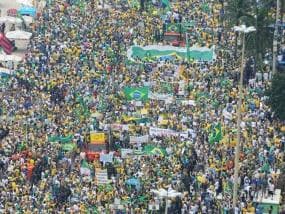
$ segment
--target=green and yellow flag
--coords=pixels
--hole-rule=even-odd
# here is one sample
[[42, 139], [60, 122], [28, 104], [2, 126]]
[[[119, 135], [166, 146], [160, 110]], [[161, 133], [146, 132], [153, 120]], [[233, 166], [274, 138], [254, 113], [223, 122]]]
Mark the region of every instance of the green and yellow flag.
[[145, 146], [143, 150], [146, 155], [153, 155], [166, 156], [167, 154], [166, 150], [162, 148], [151, 145], [146, 145], [148, 146]]
[[61, 146], [62, 150], [67, 151], [71, 151], [75, 149], [77, 148], [75, 147], [77, 147], [75, 143], [66, 143], [62, 144], [62, 146], [62, 148]]
[[182, 25], [179, 23], [170, 23], [166, 25], [166, 32], [173, 32], [178, 33], [182, 32]]
[[144, 101], [148, 100], [149, 88], [149, 87], [126, 87], [123, 89], [126, 99], [130, 101], [131, 100]]
[[73, 139], [73, 135], [64, 136], [60, 136], [52, 135], [50, 136], [48, 136], [48, 141], [51, 142], [55, 142], [66, 143], [70, 143]]
[[219, 123], [213, 127], [211, 132], [209, 136], [209, 142], [210, 144], [214, 144], [216, 142], [220, 142], [222, 139], [222, 132], [221, 123]]

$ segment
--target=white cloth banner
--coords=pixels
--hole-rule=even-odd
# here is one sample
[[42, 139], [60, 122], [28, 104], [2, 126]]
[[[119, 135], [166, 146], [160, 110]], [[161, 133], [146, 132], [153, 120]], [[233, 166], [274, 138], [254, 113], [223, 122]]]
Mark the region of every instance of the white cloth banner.
[[165, 101], [171, 99], [172, 101], [173, 97], [171, 94], [161, 94], [157, 93], [149, 92], [149, 96], [148, 94], [149, 99], [158, 100], [163, 100]]
[[142, 136], [130, 136], [130, 143], [134, 144], [137, 143], [145, 143], [149, 141], [149, 135], [146, 135]]
[[179, 134], [180, 133], [173, 131], [175, 130], [165, 129], [153, 127], [150, 127], [149, 132], [150, 135], [155, 136], [178, 136]]
[[165, 129], [153, 127], [150, 127], [149, 131], [149, 135], [154, 136], [178, 136], [186, 138], [190, 137], [189, 136], [187, 131], [183, 132], [177, 132], [173, 130], [169, 129]]

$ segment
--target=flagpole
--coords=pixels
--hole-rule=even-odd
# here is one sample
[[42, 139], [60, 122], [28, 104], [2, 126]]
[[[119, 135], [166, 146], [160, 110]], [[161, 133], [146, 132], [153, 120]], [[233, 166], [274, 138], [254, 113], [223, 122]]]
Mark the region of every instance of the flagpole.
[[279, 21], [280, 5], [280, 0], [277, 0], [276, 16], [276, 20], [274, 32], [273, 43], [273, 52], [272, 69], [272, 74], [273, 76], [276, 72], [276, 64], [277, 58], [278, 38], [278, 27]]
[[245, 34], [251, 32], [255, 31], [255, 27], [247, 27], [244, 25], [240, 25], [242, 26], [235, 26], [234, 29], [235, 31], [243, 33], [242, 34], [242, 54], [240, 70], [239, 90], [238, 95], [239, 95], [238, 99], [237, 110], [237, 142], [235, 148], [234, 169], [234, 179], [233, 200], [233, 208], [234, 210], [237, 206], [238, 198], [238, 191], [239, 183], [238, 185], [239, 171], [239, 160], [240, 154], [241, 134], [241, 109], [243, 94], [243, 75], [244, 69], [245, 49]]
[[187, 53], [186, 51], [187, 57], [187, 62], [190, 62], [190, 58], [189, 49], [189, 36], [187, 32], [186, 35], [186, 45], [187, 51], [186, 49]]

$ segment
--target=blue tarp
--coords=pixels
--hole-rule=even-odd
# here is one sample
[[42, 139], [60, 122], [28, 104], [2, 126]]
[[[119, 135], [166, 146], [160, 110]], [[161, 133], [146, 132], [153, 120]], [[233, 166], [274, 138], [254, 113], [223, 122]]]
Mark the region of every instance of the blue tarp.
[[21, 15], [26, 15], [33, 16], [33, 18], [36, 14], [36, 9], [33, 7], [23, 7], [19, 9], [18, 13]]

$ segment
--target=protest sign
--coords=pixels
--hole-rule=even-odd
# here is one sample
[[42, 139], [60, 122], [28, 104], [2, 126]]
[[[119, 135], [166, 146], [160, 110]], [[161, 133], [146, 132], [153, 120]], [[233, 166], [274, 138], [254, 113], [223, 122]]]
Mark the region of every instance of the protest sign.
[[186, 131], [181, 132], [177, 132], [173, 130], [169, 129], [165, 129], [154, 127], [150, 127], [149, 130], [149, 135], [154, 136], [180, 136], [186, 138], [190, 137], [188, 136], [188, 132]]
[[102, 154], [101, 152], [100, 157], [100, 161], [104, 163], [104, 164], [108, 162], [111, 163], [112, 163], [113, 159], [113, 153], [106, 154]]
[[124, 158], [125, 158], [129, 155], [133, 153], [133, 149], [121, 149], [121, 157]]
[[153, 127], [150, 127], [149, 132], [150, 135], [155, 136], [177, 136], [180, 134], [170, 129], [165, 129]]
[[142, 136], [130, 136], [130, 143], [134, 144], [139, 143], [147, 143], [149, 140], [149, 135], [146, 135]]
[[105, 133], [90, 132], [90, 143], [95, 144], [104, 144], [106, 140], [105, 135]]
[[107, 170], [104, 170], [96, 169], [95, 177], [96, 177], [97, 184], [105, 184], [109, 183], [108, 177]]

